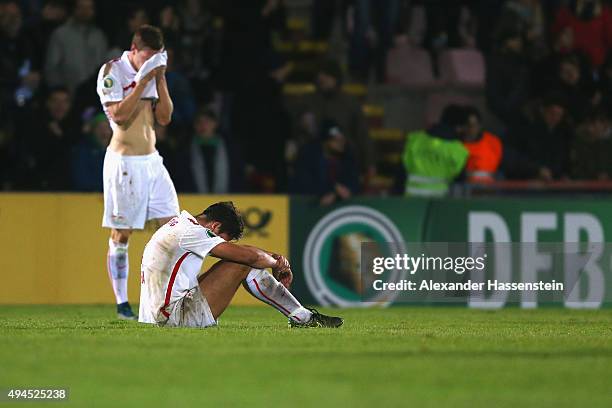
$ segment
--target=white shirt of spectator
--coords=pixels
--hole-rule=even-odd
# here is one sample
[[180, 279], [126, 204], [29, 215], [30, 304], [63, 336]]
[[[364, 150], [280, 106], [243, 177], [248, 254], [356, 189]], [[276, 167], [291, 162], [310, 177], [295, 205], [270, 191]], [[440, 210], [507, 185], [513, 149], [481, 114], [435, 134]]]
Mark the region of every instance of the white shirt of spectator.
[[[125, 51], [120, 58], [113, 59], [102, 66], [99, 71], [97, 79], [97, 91], [104, 111], [114, 131], [118, 126], [111, 118], [105, 104], [111, 102], [119, 102], [129, 95], [137, 84], [135, 79], [137, 72], [131, 64], [128, 58], [129, 51]], [[142, 99], [158, 99], [157, 89], [154, 85], [147, 93], [143, 93]]]

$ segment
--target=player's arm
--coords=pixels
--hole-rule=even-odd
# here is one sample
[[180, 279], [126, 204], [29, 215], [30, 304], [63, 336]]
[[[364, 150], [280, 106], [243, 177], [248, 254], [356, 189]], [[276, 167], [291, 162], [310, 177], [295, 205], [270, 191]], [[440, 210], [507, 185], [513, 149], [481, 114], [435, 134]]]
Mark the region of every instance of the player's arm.
[[217, 245], [209, 252], [214, 256], [221, 259], [249, 266], [260, 269], [270, 268], [274, 269], [280, 266], [279, 261], [267, 252], [255, 247], [239, 245], [229, 242], [225, 242]]
[[268, 252], [256, 247], [244, 245], [239, 245], [227, 242], [219, 244], [212, 249], [210, 253], [214, 256], [218, 258], [250, 266], [259, 269], [271, 268], [274, 277], [282, 283], [285, 287], [289, 288], [292, 282], [293, 277], [290, 265], [288, 261], [284, 256]]
[[167, 126], [171, 122], [171, 118], [173, 111], [173, 103], [170, 97], [165, 76], [166, 67], [164, 65], [158, 69], [156, 76], [156, 86], [159, 99], [155, 106], [155, 116], [157, 123], [163, 126]]
[[118, 102], [110, 102], [106, 103], [107, 108], [112, 120], [120, 126], [124, 125], [127, 122], [134, 112], [145, 88], [149, 81], [154, 78], [157, 73], [157, 70], [153, 70], [138, 82], [137, 82], [133, 91], [125, 98]]

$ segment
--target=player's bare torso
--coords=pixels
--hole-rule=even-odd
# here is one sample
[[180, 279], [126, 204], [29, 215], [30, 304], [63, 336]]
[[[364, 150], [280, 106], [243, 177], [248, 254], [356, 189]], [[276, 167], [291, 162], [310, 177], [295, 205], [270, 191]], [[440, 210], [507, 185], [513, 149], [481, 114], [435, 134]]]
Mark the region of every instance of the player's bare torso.
[[141, 99], [138, 104], [132, 116], [123, 126], [117, 126], [114, 130], [112, 138], [109, 147], [113, 151], [122, 155], [146, 155], [155, 152], [156, 137], [154, 129], [155, 120], [153, 109], [153, 101]]

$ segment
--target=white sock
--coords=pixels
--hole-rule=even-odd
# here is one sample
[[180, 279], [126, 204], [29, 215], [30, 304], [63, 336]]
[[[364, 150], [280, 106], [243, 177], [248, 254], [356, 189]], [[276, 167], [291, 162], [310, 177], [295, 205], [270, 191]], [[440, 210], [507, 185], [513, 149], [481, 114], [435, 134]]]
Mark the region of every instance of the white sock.
[[273, 307], [286, 316], [297, 322], [305, 322], [309, 321], [312, 314], [308, 309], [304, 308], [294, 296], [279, 282], [270, 274], [264, 270], [258, 269], [251, 269], [245, 281], [252, 295]]
[[116, 298], [117, 305], [128, 301], [127, 285], [129, 270], [128, 247], [128, 243], [122, 244], [124, 243], [115, 242], [109, 239], [109, 249], [107, 257], [107, 266], [108, 272]]

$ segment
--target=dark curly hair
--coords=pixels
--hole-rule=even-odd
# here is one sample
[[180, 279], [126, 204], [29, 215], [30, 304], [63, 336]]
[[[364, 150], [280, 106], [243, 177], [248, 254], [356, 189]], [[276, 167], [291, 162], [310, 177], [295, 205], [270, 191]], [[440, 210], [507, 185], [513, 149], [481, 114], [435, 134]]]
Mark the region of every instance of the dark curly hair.
[[244, 228], [244, 221], [239, 211], [231, 201], [219, 202], [212, 205], [205, 209], [200, 215], [204, 215], [208, 221], [216, 221], [221, 223], [220, 232], [223, 233], [227, 233], [231, 239], [236, 240], [240, 239], [242, 236]]

